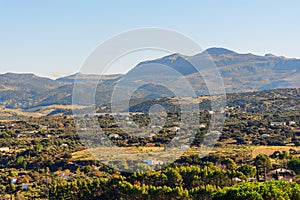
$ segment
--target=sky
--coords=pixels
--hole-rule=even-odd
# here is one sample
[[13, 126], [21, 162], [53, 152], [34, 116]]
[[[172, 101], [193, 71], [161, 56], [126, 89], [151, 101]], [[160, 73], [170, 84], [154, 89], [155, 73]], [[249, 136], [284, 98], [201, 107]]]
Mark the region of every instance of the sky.
[[[300, 58], [300, 1], [296, 0], [281, 1], [277, 0], [253, 0], [249, 1], [233, 0], [220, 1], [212, 0], [179, 1], [173, 0], [153, 0], [149, 1], [133, 0], [106, 1], [94, 0], [48, 0], [0, 0], [0, 73], [8, 72], [31, 73], [52, 78], [59, 77], [78, 72], [83, 63], [90, 53], [99, 45], [113, 36], [123, 32], [138, 28], [149, 27], [165, 28], [179, 32], [193, 39], [204, 49], [211, 47], [224, 47], [242, 53], [251, 53], [262, 55], [269, 53], [282, 56]], [[147, 56], [131, 56], [125, 64], [130, 65], [138, 62], [142, 59], [150, 59], [154, 56], [161, 56], [161, 53], [154, 53]], [[122, 70], [116, 70], [111, 73], [122, 73]]]

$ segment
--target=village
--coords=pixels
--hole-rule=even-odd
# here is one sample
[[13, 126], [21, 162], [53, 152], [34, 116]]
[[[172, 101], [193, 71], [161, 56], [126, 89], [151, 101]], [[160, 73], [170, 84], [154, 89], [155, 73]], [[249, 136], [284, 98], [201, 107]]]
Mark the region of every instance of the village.
[[[0, 183], [1, 193], [0, 199], [10, 199], [17, 197], [32, 195], [41, 199], [49, 197], [50, 185], [57, 183], [69, 182], [86, 177], [109, 178], [115, 172], [89, 154], [79, 137], [81, 129], [77, 130], [75, 123], [71, 116], [61, 116], [43, 117], [37, 118], [33, 117], [21, 120], [0, 121], [0, 174], [2, 182]], [[300, 153], [299, 144], [300, 131], [299, 122], [285, 113], [285, 117], [278, 115], [277, 120], [273, 112], [252, 115], [241, 111], [239, 107], [226, 107], [226, 119], [223, 131], [215, 147], [209, 155], [197, 158], [202, 141], [209, 128], [208, 117], [213, 114], [210, 110], [200, 112], [200, 124], [196, 126], [197, 132], [193, 141], [188, 145], [180, 145], [175, 148], [186, 150], [185, 154], [174, 163], [181, 165], [185, 164], [202, 166], [206, 162], [211, 162], [221, 170], [232, 170], [243, 173], [230, 178], [232, 183], [279, 180], [290, 182], [300, 182], [299, 171], [300, 161], [298, 157]], [[142, 152], [154, 152], [162, 149], [181, 131], [186, 130], [185, 124], [180, 122], [178, 114], [170, 113], [165, 124], [151, 124], [150, 129], [156, 131], [139, 138], [130, 135], [119, 129], [114, 120], [115, 115], [103, 114], [98, 114], [89, 117], [97, 120], [104, 131], [106, 139], [121, 147], [135, 148]], [[126, 125], [134, 127], [147, 125], [147, 118], [144, 113], [134, 113], [129, 117], [124, 116], [123, 120]], [[147, 167], [164, 170], [164, 161], [157, 159], [149, 159], [145, 158], [142, 163]], [[241, 123], [236, 122], [241, 119]], [[268, 120], [260, 120], [264, 118]]]

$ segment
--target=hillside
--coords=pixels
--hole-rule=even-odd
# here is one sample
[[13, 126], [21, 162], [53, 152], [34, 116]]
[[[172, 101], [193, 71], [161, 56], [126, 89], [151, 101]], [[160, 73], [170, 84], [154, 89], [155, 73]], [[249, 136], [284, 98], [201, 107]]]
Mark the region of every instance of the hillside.
[[[137, 75], [141, 72], [148, 71], [148, 76], [138, 81], [142, 84], [144, 80], [150, 79], [157, 80], [170, 80], [170, 83], [176, 88], [184, 88], [184, 80], [188, 80], [191, 84], [197, 95], [209, 94], [205, 83], [191, 64], [204, 65], [207, 63], [208, 55], [218, 68], [223, 79], [224, 85], [226, 92], [238, 92], [259, 91], [280, 88], [299, 88], [300, 82], [300, 59], [290, 58], [268, 54], [264, 56], [254, 55], [250, 53], [246, 54], [242, 54], [223, 48], [210, 48], [199, 54], [192, 56], [186, 56], [178, 54], [173, 54], [159, 59], [143, 62], [139, 64], [125, 75], [109, 75], [102, 77], [102, 82], [98, 84], [96, 99], [96, 104], [105, 104], [109, 102], [114, 87], [122, 78], [127, 77], [131, 74]], [[72, 94], [74, 81], [76, 80], [81, 89], [79, 95], [88, 98], [86, 94], [92, 82], [98, 79], [97, 75], [89, 74], [75, 74], [54, 80], [47, 78], [39, 77], [33, 74], [21, 74], [8, 73], [0, 75], [0, 107], [28, 109], [41, 106], [58, 105], [68, 105], [72, 104]], [[137, 94], [136, 98], [146, 97], [147, 98], [153, 98], [164, 97], [172, 95], [168, 89], [155, 85], [148, 84], [140, 88]], [[156, 66], [164, 65], [169, 67], [178, 74], [173, 75]], [[136, 81], [137, 77], [133, 77], [132, 82]]]

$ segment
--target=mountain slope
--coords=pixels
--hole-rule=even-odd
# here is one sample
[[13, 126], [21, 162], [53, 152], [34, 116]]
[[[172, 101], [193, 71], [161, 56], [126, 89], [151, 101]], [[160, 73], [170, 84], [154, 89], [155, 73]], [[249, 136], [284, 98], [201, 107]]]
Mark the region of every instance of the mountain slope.
[[[135, 76], [130, 77], [132, 82], [137, 81], [142, 84], [148, 80], [170, 80], [170, 85], [179, 88], [184, 88], [185, 80], [188, 80], [192, 85], [197, 95], [208, 94], [205, 82], [199, 75], [191, 63], [201, 66], [206, 64], [209, 57], [213, 61], [218, 68], [221, 75], [227, 92], [241, 92], [281, 88], [299, 88], [300, 84], [300, 59], [280, 57], [269, 54], [262, 56], [250, 54], [242, 54], [223, 48], [211, 48], [193, 56], [186, 56], [179, 54], [174, 54], [154, 60], [142, 62], [125, 75], [110, 75], [102, 77], [102, 82], [98, 84], [96, 99], [96, 104], [104, 104], [109, 102], [114, 86], [128, 76], [134, 72], [150, 72], [147, 78], [145, 74], [140, 74], [142, 78]], [[92, 83], [99, 79], [98, 75], [76, 74], [54, 80], [47, 78], [39, 77], [32, 74], [21, 74], [8, 73], [4, 74], [0, 74], [0, 105], [11, 108], [19, 108], [26, 109], [39, 106], [44, 106], [56, 104], [67, 105], [72, 104], [72, 98], [73, 86], [75, 79], [80, 86], [81, 90], [79, 95], [84, 96], [89, 89]], [[160, 87], [154, 84], [149, 84], [142, 87], [136, 92], [138, 98], [143, 97], [162, 97], [170, 95], [170, 91], [166, 88]], [[167, 72], [167, 68], [177, 72], [173, 74]], [[167, 66], [166, 70], [161, 66]]]

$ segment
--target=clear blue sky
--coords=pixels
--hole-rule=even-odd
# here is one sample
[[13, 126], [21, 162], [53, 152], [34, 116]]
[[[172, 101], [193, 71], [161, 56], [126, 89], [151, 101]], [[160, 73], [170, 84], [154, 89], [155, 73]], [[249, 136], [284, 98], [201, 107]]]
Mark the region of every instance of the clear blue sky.
[[266, 53], [300, 58], [300, 1], [252, 0], [247, 1], [237, 0], [176, 1], [160, 0], [142, 1], [124, 0], [120, 1], [80, 0], [25, 0], [0, 0], [0, 73], [9, 71], [16, 72], [32, 72], [42, 76], [55, 77], [76, 72], [84, 60], [95, 47], [105, 40], [118, 33], [137, 28], [146, 27], [155, 27], [166, 28], [178, 31], [194, 39], [204, 48], [217, 46], [231, 49], [243, 53], [250, 52], [262, 55]]

